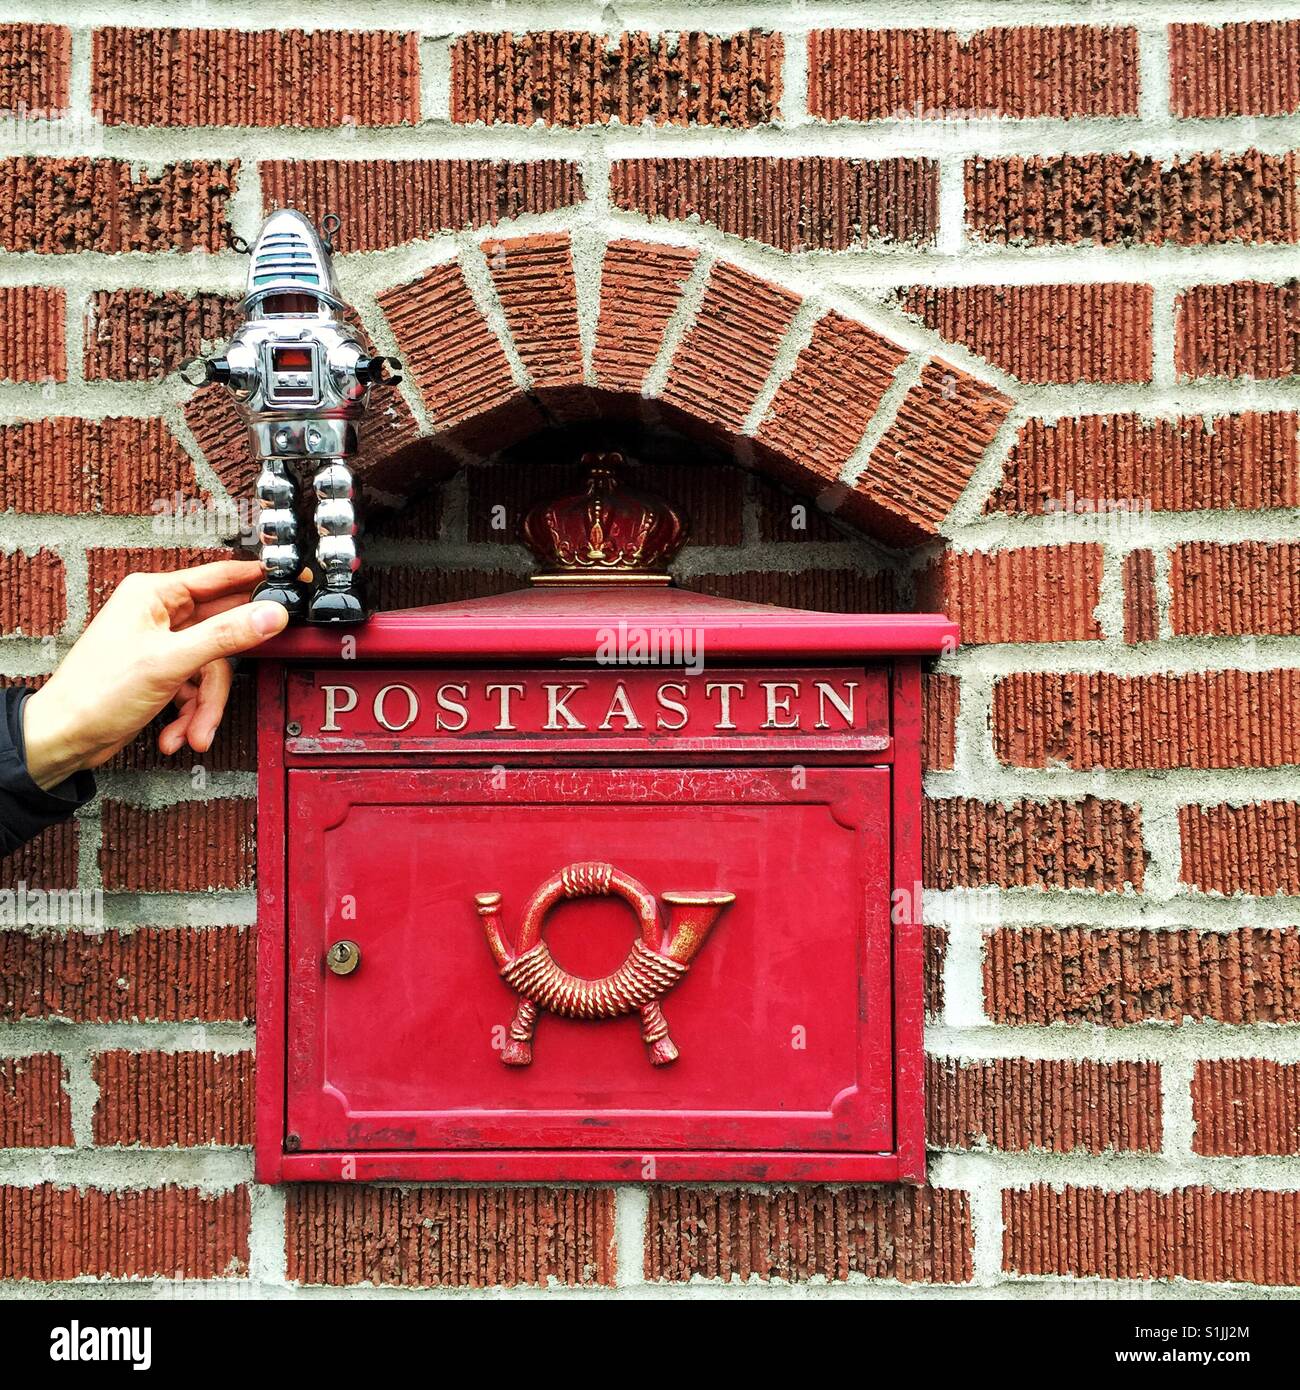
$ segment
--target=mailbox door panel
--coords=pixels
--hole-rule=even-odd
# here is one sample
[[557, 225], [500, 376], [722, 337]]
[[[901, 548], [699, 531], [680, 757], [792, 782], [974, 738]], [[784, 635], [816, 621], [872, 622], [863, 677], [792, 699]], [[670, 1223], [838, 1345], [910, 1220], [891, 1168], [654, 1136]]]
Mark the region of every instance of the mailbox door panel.
[[[894, 1144], [889, 899], [889, 772], [881, 768], [472, 771], [296, 771], [289, 773], [289, 950], [286, 1127], [302, 1152], [507, 1148], [884, 1152]], [[652, 1065], [640, 1011], [595, 1020], [538, 1009], [528, 1065], [505, 1065], [502, 1053], [522, 999], [493, 958], [475, 895], [498, 891], [504, 942], [512, 950], [526, 906], [543, 884], [569, 865], [604, 862], [657, 898], [661, 927], [671, 932], [684, 897], [733, 893], [685, 970], [662, 968], [671, 977], [656, 1000], [679, 1055], [668, 1065]], [[541, 919], [541, 939], [556, 965], [583, 981], [615, 975], [635, 949], [639, 916], [622, 896], [562, 897]], [[355, 941], [361, 961], [350, 975], [334, 975], [323, 962], [331, 944]]]

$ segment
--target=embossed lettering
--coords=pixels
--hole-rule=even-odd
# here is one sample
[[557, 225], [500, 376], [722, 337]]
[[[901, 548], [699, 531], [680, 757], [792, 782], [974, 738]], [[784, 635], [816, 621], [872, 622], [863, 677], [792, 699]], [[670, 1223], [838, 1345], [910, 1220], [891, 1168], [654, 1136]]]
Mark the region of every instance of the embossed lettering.
[[798, 682], [761, 682], [766, 698], [766, 719], [761, 727], [768, 729], [796, 729], [800, 726], [798, 714], [786, 722], [779, 722], [777, 715], [791, 715], [790, 702], [792, 697], [789, 693], [783, 696], [776, 695], [779, 690], [784, 690], [798, 696], [801, 687]]
[[[347, 685], [324, 685], [322, 689], [324, 697], [324, 721], [319, 728], [321, 733], [340, 732], [340, 727], [337, 721], [337, 715], [355, 709], [358, 697], [354, 687]], [[340, 693], [346, 703], [339, 704]]]
[[828, 682], [817, 681], [813, 683], [817, 689], [819, 700], [819, 717], [815, 727], [819, 729], [825, 729], [830, 727], [826, 717], [826, 709], [828, 700], [842, 717], [845, 727], [852, 728], [854, 723], [855, 692], [858, 687], [858, 681], [843, 681], [843, 687], [847, 694], [847, 699], [842, 699]]
[[612, 729], [611, 720], [617, 717], [624, 719], [624, 730], [639, 730], [644, 727], [632, 710], [625, 685], [619, 681], [612, 696], [604, 719], [599, 727], [602, 731]]
[[515, 693], [523, 695], [526, 688], [521, 684], [488, 684], [485, 688], [485, 693], [489, 698], [495, 694], [499, 695], [499, 717], [494, 729], [498, 732], [515, 731], [517, 726], [511, 722], [511, 695]]
[[[415, 691], [407, 685], [398, 683], [386, 685], [379, 690], [375, 697], [373, 709], [374, 718], [384, 728], [393, 732], [399, 732], [409, 727], [419, 715], [419, 702]], [[390, 723], [386, 716], [385, 709], [388, 696], [394, 691], [400, 691], [406, 696], [408, 709], [407, 717], [403, 723]]]
[[[558, 684], [547, 684], [542, 687], [547, 693], [548, 714], [547, 720], [543, 727], [545, 731], [572, 730], [585, 730], [587, 726], [577, 719], [567, 707], [566, 702], [579, 691], [585, 688], [585, 683], [570, 684], [564, 687]], [[557, 694], [562, 688], [566, 692], [562, 695]], [[561, 716], [565, 721], [562, 725], [559, 721]]]
[[685, 698], [687, 687], [683, 682], [669, 682], [658, 686], [657, 699], [661, 708], [681, 716], [676, 724], [667, 723], [662, 714], [657, 718], [657, 727], [668, 732], [680, 731], [688, 723], [689, 713], [685, 704], [666, 695], [665, 691], [676, 690]]
[[711, 697], [715, 691], [719, 692], [720, 700], [720, 714], [714, 725], [715, 730], [720, 731], [737, 729], [731, 717], [731, 696], [733, 692], [745, 690], [742, 682], [710, 682], [705, 685], [705, 697]]
[[[440, 730], [445, 729], [452, 732], [464, 731], [469, 719], [468, 711], [462, 701], [468, 697], [468, 687], [460, 684], [446, 684], [439, 687], [436, 696], [440, 710], [459, 717], [459, 723], [449, 723], [445, 721], [441, 712], [436, 717], [435, 726]], [[451, 699], [448, 692], [460, 695], [461, 701]]]

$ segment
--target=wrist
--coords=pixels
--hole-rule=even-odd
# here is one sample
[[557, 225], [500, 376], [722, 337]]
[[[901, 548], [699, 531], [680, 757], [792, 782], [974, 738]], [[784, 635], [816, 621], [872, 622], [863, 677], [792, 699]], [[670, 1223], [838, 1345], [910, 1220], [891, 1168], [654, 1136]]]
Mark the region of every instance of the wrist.
[[88, 750], [80, 746], [71, 721], [65, 718], [47, 689], [43, 688], [32, 693], [24, 702], [22, 711], [24, 754], [28, 774], [41, 790], [48, 791], [88, 765]]

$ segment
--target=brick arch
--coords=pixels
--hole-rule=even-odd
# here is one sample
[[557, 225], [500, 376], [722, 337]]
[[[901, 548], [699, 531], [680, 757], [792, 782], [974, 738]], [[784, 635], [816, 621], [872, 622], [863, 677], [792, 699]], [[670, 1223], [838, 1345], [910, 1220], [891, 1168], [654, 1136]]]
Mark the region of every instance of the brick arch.
[[[1013, 404], [998, 388], [938, 358], [912, 351], [875, 328], [836, 311], [810, 306], [792, 289], [691, 247], [633, 240], [612, 240], [600, 252], [600, 288], [578, 285], [579, 273], [595, 274], [591, 256], [577, 257], [566, 231], [482, 242], [497, 311], [481, 312], [482, 265], [453, 259], [378, 294], [379, 309], [406, 365], [430, 426], [426, 434], [404, 400], [393, 398], [365, 422], [359, 468], [372, 486], [399, 495], [415, 490], [421, 480], [483, 458], [552, 424], [647, 415], [720, 448], [820, 501], [840, 517], [892, 546], [913, 546], [937, 536]], [[204, 454], [232, 493], [246, 492], [252, 481], [243, 436], [231, 404], [215, 387], [190, 400], [186, 417]], [[595, 308], [594, 347], [585, 361], [579, 303]]]

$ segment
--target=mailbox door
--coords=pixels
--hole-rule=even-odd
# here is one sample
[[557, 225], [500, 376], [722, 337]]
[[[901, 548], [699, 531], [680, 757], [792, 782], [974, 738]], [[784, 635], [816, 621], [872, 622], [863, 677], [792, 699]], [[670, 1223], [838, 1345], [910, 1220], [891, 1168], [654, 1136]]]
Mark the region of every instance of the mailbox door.
[[[286, 1130], [289, 1148], [300, 1152], [540, 1149], [881, 1152], [893, 1146], [889, 771], [877, 768], [291, 771], [288, 780], [289, 906]], [[477, 893], [500, 892], [507, 940], [539, 886], [570, 864], [605, 861], [658, 895], [729, 892], [735, 895], [689, 965], [658, 1001], [680, 1056], [668, 1065], [651, 1065], [638, 1013], [590, 1021], [539, 1010], [529, 1065], [505, 1065], [501, 1048], [521, 1000], [493, 959], [475, 902]], [[622, 898], [603, 896], [563, 900], [544, 917], [544, 942], [555, 961], [573, 975], [595, 980], [617, 970], [638, 935], [637, 917]], [[325, 952], [342, 938], [358, 944], [361, 963], [344, 977], [325, 968]], [[673, 904], [659, 898], [665, 922]]]

